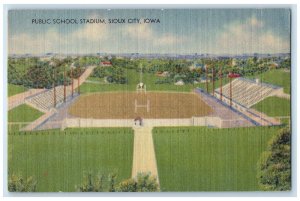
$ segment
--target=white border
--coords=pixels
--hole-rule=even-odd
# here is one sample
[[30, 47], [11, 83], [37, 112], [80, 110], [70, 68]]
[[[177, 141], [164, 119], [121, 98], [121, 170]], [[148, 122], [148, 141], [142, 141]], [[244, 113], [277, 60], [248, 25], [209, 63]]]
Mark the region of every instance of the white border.
[[[263, 7], [272, 8], [279, 8], [283, 7], [292, 9], [292, 36], [291, 38], [292, 50], [292, 104], [293, 108], [292, 113], [292, 119], [293, 123], [292, 128], [293, 138], [292, 142], [293, 154], [293, 162], [295, 162], [297, 157], [297, 149], [296, 145], [299, 144], [299, 138], [297, 138], [297, 113], [299, 108], [297, 108], [297, 91], [296, 87], [298, 84], [296, 79], [299, 72], [296, 67], [297, 61], [297, 51], [296, 44], [299, 45], [297, 39], [297, 30], [299, 26], [299, 19], [297, 22], [297, 9], [296, 5], [288, 5], [285, 3], [299, 3], [296, 1], [286, 1], [279, 3], [282, 5], [275, 5], [271, 4], [267, 5], [259, 4], [256, 5], [252, 4], [248, 5], [242, 4], [235, 5], [225, 4], [221, 4], [224, 2], [213, 0], [208, 1], [211, 4], [193, 5], [188, 5], [184, 3], [197, 3], [194, 1], [187, 0], [180, 5], [157, 5], [141, 5], [139, 1], [130, 1], [135, 5], [124, 5], [122, 1], [109, 1], [110, 4], [102, 5], [68, 5], [64, 2], [57, 0], [45, 2], [47, 4], [41, 5], [4, 5], [4, 11], [1, 6], [0, 11], [4, 13], [0, 18], [3, 22], [3, 28], [0, 35], [3, 39], [3, 46], [0, 51], [0, 61], [3, 61], [2, 65], [2, 73], [0, 73], [1, 82], [3, 83], [3, 96], [1, 96], [1, 106], [2, 112], [1, 121], [6, 123], [6, 114], [7, 102], [6, 98], [7, 90], [6, 76], [7, 52], [7, 10], [12, 8], [17, 9], [39, 9], [43, 8], [47, 9], [68, 8], [76, 9], [101, 8], [225, 8], [259, 8]], [[292, 193], [279, 193], [275, 192], [270, 193], [258, 192], [253, 193], [251, 192], [225, 192], [213, 192], [209, 193], [205, 192], [193, 193], [145, 193], [141, 194], [133, 193], [117, 193], [119, 194], [108, 193], [97, 194], [91, 193], [29, 193], [24, 194], [16, 193], [12, 194], [4, 191], [4, 196], [35, 196], [52, 196], [56, 197], [77, 196], [81, 197], [100, 196], [107, 196], [128, 197], [123, 199], [127, 199], [132, 196], [134, 197], [145, 196], [166, 197], [170, 196], [191, 197], [201, 196], [199, 197], [225, 197], [229, 200], [241, 199], [237, 197], [257, 197], [254, 199], [258, 199], [265, 200], [267, 196], [278, 197], [277, 199], [272, 197], [272, 200], [282, 199], [282, 197], [291, 196], [295, 196], [299, 195], [299, 191], [296, 190], [297, 181], [297, 175], [299, 180], [299, 174], [296, 175], [297, 171], [296, 167], [299, 167], [299, 159], [295, 165], [294, 163], [292, 169], [293, 175], [292, 187], [293, 189]], [[0, 171], [3, 173], [7, 172], [7, 164], [5, 164], [7, 160], [6, 152], [7, 148], [7, 144], [6, 131], [3, 131], [4, 142], [3, 150], [1, 149], [0, 154], [3, 156], [4, 166], [1, 165]], [[4, 173], [3, 186], [2, 190], [6, 189], [6, 175]], [[152, 3], [166, 3], [166, 0], [157, 1], [153, 0]], [[20, 0], [14, 0], [8, 3], [24, 3]], [[253, 3], [262, 2], [255, 0], [249, 1], [247, 0], [246, 3]], [[95, 1], [85, 0], [84, 3], [95, 3]], [[30, 3], [42, 3], [37, 0], [33, 1], [31, 0]], [[48, 5], [49, 2], [57, 3], [57, 5]], [[268, 1], [268, 3], [278, 3], [275, 1]], [[79, 1], [72, 1], [75, 3], [83, 3]], [[240, 1], [233, 1], [233, 3], [240, 3]], [[5, 123], [2, 125], [5, 127]], [[0, 138], [2, 143], [2, 138]]]

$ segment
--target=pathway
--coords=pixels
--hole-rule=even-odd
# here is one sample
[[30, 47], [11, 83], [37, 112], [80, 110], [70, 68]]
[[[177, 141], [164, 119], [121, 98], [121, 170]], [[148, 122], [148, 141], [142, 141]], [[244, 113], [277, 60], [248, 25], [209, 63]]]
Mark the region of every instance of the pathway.
[[158, 176], [156, 160], [153, 141], [152, 134], [152, 127], [134, 127], [134, 145], [133, 162], [132, 173], [132, 177], [134, 177], [140, 172], [151, 172], [151, 175], [157, 177], [157, 182], [158, 180]]

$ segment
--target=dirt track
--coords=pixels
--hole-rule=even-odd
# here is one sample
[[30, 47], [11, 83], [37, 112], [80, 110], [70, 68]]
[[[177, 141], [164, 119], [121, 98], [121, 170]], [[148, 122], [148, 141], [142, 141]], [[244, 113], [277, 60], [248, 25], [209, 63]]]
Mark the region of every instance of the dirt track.
[[[189, 118], [193, 116], [206, 116], [212, 113], [212, 109], [200, 99], [201, 98], [193, 93], [177, 93], [147, 92], [147, 94], [138, 94], [135, 92], [115, 92], [113, 93], [100, 93], [81, 96], [68, 110], [69, 114], [78, 117], [85, 118], [108, 119], [131, 119], [139, 116], [143, 118]], [[135, 112], [135, 99], [138, 105], [146, 105], [148, 99], [150, 103], [150, 110], [148, 113], [146, 107], [141, 107], [137, 108], [137, 112]]]

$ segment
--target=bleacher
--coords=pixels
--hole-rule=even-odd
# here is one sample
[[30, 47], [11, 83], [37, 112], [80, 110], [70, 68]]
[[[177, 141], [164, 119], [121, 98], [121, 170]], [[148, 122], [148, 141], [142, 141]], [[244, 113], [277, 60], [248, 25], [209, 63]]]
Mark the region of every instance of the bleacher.
[[[260, 82], [257, 82], [253, 80], [244, 78], [237, 78], [232, 81], [232, 101], [247, 108], [249, 108], [253, 105], [259, 102], [269, 96], [278, 89], [280, 89], [280, 87]], [[230, 97], [230, 83], [229, 83], [222, 87], [222, 96], [225, 98], [229, 99]], [[216, 96], [220, 97], [220, 88], [219, 88], [215, 90], [216, 94]]]
[[[50, 109], [54, 107], [54, 95], [53, 88], [49, 90], [42, 93], [37, 94], [36, 96], [30, 97], [26, 99], [26, 103], [42, 111], [46, 112], [50, 110]], [[64, 86], [57, 86], [56, 89], [56, 106], [59, 106], [64, 100]], [[66, 96], [67, 98], [70, 97], [71, 93], [70, 87], [66, 87]]]

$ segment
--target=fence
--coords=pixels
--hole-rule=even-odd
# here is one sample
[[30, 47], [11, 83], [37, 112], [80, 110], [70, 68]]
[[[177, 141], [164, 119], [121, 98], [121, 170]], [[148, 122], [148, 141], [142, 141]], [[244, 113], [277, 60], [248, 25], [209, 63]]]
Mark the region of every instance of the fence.
[[19, 131], [27, 125], [33, 122], [8, 122], [8, 129], [9, 133], [11, 131]]
[[[225, 123], [221, 118], [217, 117], [191, 117], [193, 118], [171, 119], [144, 119], [142, 125], [144, 126], [153, 127], [166, 126], [170, 127], [175, 126], [201, 126], [218, 127], [220, 128], [224, 126], [227, 127], [231, 125], [237, 125], [231, 122], [238, 121], [238, 122], [243, 121], [238, 119], [236, 120], [231, 120], [230, 119], [231, 123]], [[73, 127], [73, 128], [77, 127], [81, 128], [92, 127], [132, 127], [136, 125], [133, 119], [95, 119], [73, 118], [67, 118], [63, 121], [61, 129], [69, 128]]]
[[[54, 129], [61, 128], [62, 122], [60, 121], [50, 121], [52, 122], [47, 122], [47, 126], [42, 126], [44, 127], [40, 128], [41, 127], [41, 123], [39, 122], [8, 122], [8, 130], [9, 132], [14, 131], [12, 132], [21, 131], [26, 131], [39, 130], [43, 130]], [[32, 129], [27, 129], [30, 127]]]

